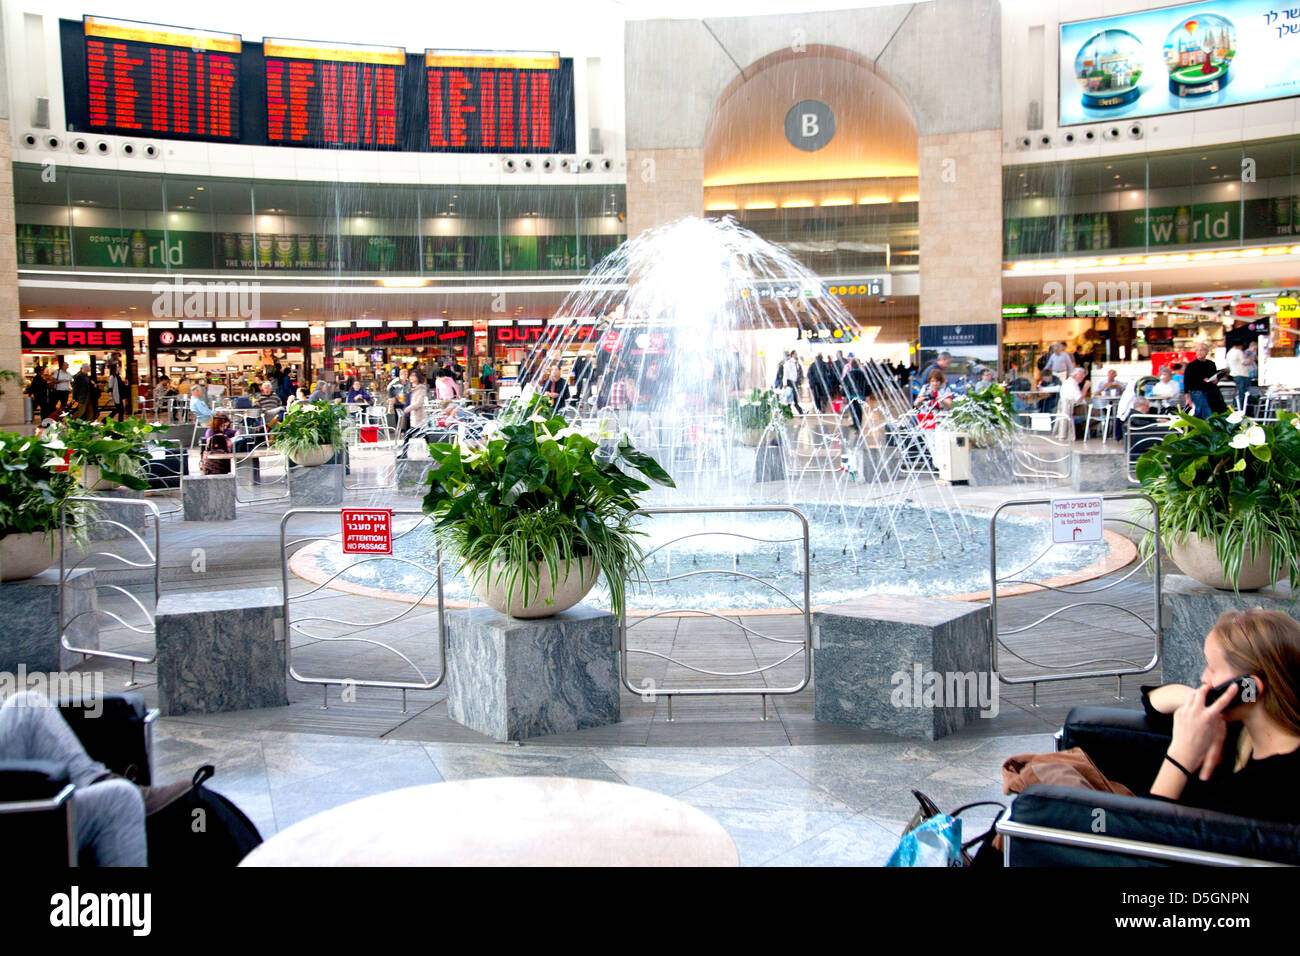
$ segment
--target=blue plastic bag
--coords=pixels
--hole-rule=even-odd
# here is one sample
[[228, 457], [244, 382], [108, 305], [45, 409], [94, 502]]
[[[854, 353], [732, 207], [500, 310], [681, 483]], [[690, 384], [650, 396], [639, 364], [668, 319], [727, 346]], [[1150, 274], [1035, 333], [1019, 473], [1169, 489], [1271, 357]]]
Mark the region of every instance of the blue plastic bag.
[[945, 814], [940, 814], [930, 817], [905, 833], [899, 844], [886, 863], [886, 867], [959, 867], [964, 865], [961, 832], [961, 819]]

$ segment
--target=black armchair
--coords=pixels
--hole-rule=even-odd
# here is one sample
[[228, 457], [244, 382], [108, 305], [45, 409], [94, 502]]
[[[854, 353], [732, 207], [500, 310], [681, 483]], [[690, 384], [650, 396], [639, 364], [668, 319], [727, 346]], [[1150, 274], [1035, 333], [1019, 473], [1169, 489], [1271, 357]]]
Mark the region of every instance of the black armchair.
[[[997, 829], [1003, 835], [1005, 863], [1010, 866], [1300, 865], [1300, 825], [1252, 819], [1140, 796], [1125, 796], [1068, 787], [1034, 785], [1019, 795]], [[1137, 794], [1151, 786], [1169, 742], [1168, 731], [1155, 725], [1142, 711], [1095, 707], [1075, 707], [1058, 736], [1058, 749], [1082, 747], [1109, 779], [1125, 784]]]
[[[74, 787], [68, 777], [68, 768], [60, 762], [44, 760], [0, 760], [0, 842], [18, 857], [58, 865], [77, 865], [77, 850], [74, 832]], [[89, 707], [89, 702], [73, 699], [61, 701], [57, 706], [89, 755], [112, 771], [142, 785], [151, 784], [152, 725], [160, 712], [146, 709], [143, 697], [138, 694], [101, 695]]]

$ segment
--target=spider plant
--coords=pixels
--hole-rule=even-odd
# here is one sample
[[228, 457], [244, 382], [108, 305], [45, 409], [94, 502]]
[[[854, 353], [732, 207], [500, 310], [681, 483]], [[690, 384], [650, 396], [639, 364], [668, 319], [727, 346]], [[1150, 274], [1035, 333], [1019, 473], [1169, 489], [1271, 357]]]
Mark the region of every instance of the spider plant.
[[[1275, 424], [1257, 424], [1239, 412], [1215, 414], [1205, 421], [1180, 412], [1169, 435], [1138, 458], [1135, 472], [1144, 489], [1159, 505], [1161, 530], [1167, 539], [1182, 543], [1190, 533], [1215, 542], [1216, 555], [1235, 591], [1245, 556], [1270, 554], [1271, 579], [1277, 581], [1285, 574], [1294, 584], [1296, 555], [1300, 553], [1300, 416], [1281, 411]], [[1149, 535], [1143, 546], [1148, 554], [1154, 545]]]
[[272, 442], [276, 450], [290, 457], [314, 451], [324, 446], [338, 446], [342, 444], [342, 424], [348, 413], [341, 403], [317, 401], [298, 403], [289, 407], [281, 420], [272, 430]]

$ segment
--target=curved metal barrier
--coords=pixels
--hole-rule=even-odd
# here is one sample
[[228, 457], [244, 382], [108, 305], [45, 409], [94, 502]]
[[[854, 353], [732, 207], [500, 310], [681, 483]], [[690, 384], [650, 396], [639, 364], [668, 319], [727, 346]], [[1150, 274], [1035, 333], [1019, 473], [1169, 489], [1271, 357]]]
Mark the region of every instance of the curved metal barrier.
[[[62, 647], [71, 652], [129, 662], [131, 666], [131, 676], [127, 686], [135, 685], [135, 665], [152, 664], [156, 659], [156, 646], [152, 653], [144, 655], [75, 646], [68, 638], [68, 627], [87, 614], [106, 617], [121, 627], [140, 635], [154, 636], [155, 616], [160, 593], [160, 512], [152, 502], [146, 500], [87, 495], [71, 497], [66, 501], [88, 503], [87, 516], [88, 527], [115, 528], [125, 533], [112, 541], [118, 550], [88, 550], [69, 567], [67, 563], [67, 548], [69, 541], [66, 504], [60, 511], [59, 562], [59, 611], [58, 620]], [[66, 594], [69, 579], [86, 561], [100, 556], [132, 569], [152, 569], [152, 602], [147, 605], [121, 585], [96, 583], [95, 591], [109, 591], [124, 597], [141, 616], [134, 623], [113, 611], [96, 607], [95, 611], [84, 611], [68, 616]], [[146, 524], [151, 514], [153, 521], [153, 545], [151, 549], [142, 536], [122, 522], [100, 516], [96, 512], [96, 505], [124, 506], [147, 511]], [[120, 553], [122, 540], [135, 542], [143, 553], [143, 560], [132, 560]]]
[[[1036, 704], [1038, 683], [1114, 676], [1121, 684], [1123, 676], [1149, 673], [1161, 662], [1163, 637], [1161, 606], [1161, 547], [1159, 541], [1159, 508], [1153, 499], [1141, 491], [1104, 495], [1063, 495], [1062, 498], [1100, 498], [1104, 507], [1106, 502], [1129, 501], [1145, 502], [1150, 508], [1150, 525], [1129, 517], [1103, 517], [1103, 524], [1117, 524], [1132, 532], [1152, 536], [1155, 545], [1149, 555], [1134, 562], [1133, 567], [1101, 585], [1097, 579], [1070, 586], [1057, 586], [1032, 579], [1025, 574], [1055, 549], [1074, 547], [1068, 543], [1053, 543], [1015, 571], [999, 574], [997, 551], [997, 528], [999, 515], [1011, 508], [1051, 506], [1052, 498], [1023, 499], [1004, 501], [993, 511], [989, 527], [990, 567], [990, 634], [993, 670], [1001, 682], [1009, 685], [1032, 684]], [[1103, 608], [1119, 612], [1140, 623], [1152, 639], [1151, 655], [1145, 663], [1121, 657], [1103, 657], [1058, 664], [1034, 660], [1011, 648], [1004, 639], [1013, 635], [1029, 633], [1043, 627], [1064, 613], [1081, 608]], [[1000, 590], [1007, 587], [1026, 587], [1059, 595], [1062, 602], [1023, 626], [1001, 629], [999, 616]], [[1152, 582], [1150, 618], [1113, 601], [1086, 596], [1107, 594], [1148, 568]], [[1038, 670], [1024, 676], [1006, 677], [999, 667], [999, 650]]]
[[[286, 512], [280, 520], [280, 557], [286, 641], [286, 665], [289, 676], [300, 683], [322, 685], [327, 708], [329, 685], [342, 685], [397, 689], [402, 690], [402, 713], [407, 711], [407, 690], [434, 690], [443, 683], [447, 675], [444, 585], [441, 548], [437, 550], [435, 570], [411, 560], [391, 555], [363, 555], [301, 594], [291, 595], [289, 584], [289, 549], [338, 537], [338, 532], [311, 534], [292, 539], [288, 538], [288, 526], [296, 515], [340, 515], [340, 508], [295, 508]], [[422, 594], [397, 614], [377, 620], [352, 620], [303, 612], [303, 601], [330, 587], [331, 583], [353, 568], [376, 561], [398, 562], [428, 573], [431, 581]], [[404, 662], [417, 675], [418, 680], [403, 681], [300, 673], [292, 663], [292, 636], [295, 632], [316, 641], [329, 642], [357, 642], [380, 648]], [[436, 590], [438, 671], [432, 679], [406, 654], [382, 640], [360, 635], [364, 632], [394, 624], [423, 606], [423, 600]], [[393, 518], [420, 518], [408, 528], [393, 536], [395, 542], [430, 520], [421, 510], [392, 510]], [[331, 625], [354, 630], [340, 635], [322, 634], [311, 625]], [[390, 608], [394, 602], [384, 601]]]
[[[717, 575], [741, 578], [764, 585], [776, 593], [802, 617], [802, 639], [796, 640], [765, 634], [746, 623], [734, 621], [713, 611], [690, 608], [660, 609], [630, 622], [626, 601], [618, 622], [620, 679], [629, 691], [641, 696], [666, 697], [668, 702], [668, 719], [672, 720], [672, 699], [677, 696], [760, 696], [762, 700], [762, 719], [767, 720], [767, 697], [796, 694], [808, 687], [812, 676], [812, 627], [809, 573], [809, 526], [806, 517], [796, 508], [779, 505], [754, 505], [731, 507], [662, 507], [638, 509], [632, 516], [746, 514], [787, 513], [798, 519], [801, 530], [797, 536], [777, 539], [760, 538], [724, 531], [695, 530], [663, 543], [646, 554], [647, 560], [660, 551], [670, 556], [672, 546], [687, 539], [708, 535], [743, 537], [779, 545], [797, 544], [802, 586], [801, 598], [793, 596], [770, 581], [740, 570], [738, 560], [729, 568], [701, 569], [694, 565], [689, 570], [673, 575], [670, 562], [665, 577], [649, 579], [651, 585], [707, 575]], [[778, 645], [790, 645], [794, 648], [777, 660], [739, 671], [722, 671], [702, 667], [649, 648], [631, 646], [630, 636], [639, 625], [670, 615], [701, 615], [734, 624], [741, 632]], [[633, 654], [664, 661], [697, 674], [734, 681], [713, 685], [663, 687], [633, 684], [629, 666], [629, 659]], [[795, 684], [784, 686], [757, 686], [745, 683], [735, 684], [735, 679], [764, 675], [801, 654], [804, 662], [803, 675]]]

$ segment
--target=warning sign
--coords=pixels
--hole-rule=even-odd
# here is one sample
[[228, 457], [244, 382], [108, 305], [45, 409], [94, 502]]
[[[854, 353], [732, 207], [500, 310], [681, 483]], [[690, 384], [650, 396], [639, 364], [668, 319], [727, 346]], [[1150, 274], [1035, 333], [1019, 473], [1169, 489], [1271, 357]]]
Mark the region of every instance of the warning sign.
[[1052, 543], [1070, 543], [1099, 542], [1103, 540], [1103, 498], [1099, 495], [1051, 499]]
[[344, 554], [389, 555], [393, 554], [392, 509], [341, 509], [342, 539], [342, 550]]

